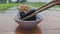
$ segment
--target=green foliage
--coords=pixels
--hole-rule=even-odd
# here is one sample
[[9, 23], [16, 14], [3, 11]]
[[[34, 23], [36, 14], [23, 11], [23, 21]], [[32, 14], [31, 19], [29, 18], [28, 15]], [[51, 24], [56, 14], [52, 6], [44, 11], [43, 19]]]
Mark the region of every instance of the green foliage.
[[28, 0], [17, 0], [17, 3], [24, 3]]
[[0, 3], [7, 3], [7, 0], [0, 0]]
[[[13, 6], [19, 5], [17, 4], [13, 3], [15, 4], [0, 4], [0, 10], [5, 10]], [[30, 3], [32, 6], [39, 7], [43, 6], [45, 3], [37, 2], [28, 2], [24, 3], [26, 4]]]
[[[18, 3], [13, 3], [15, 4], [0, 4], [0, 10], [5, 10], [11, 7], [16, 6], [22, 3], [16, 4]], [[41, 7], [45, 5], [47, 3], [37, 2], [25, 2], [25, 4], [30, 4], [35, 7]], [[53, 7], [60, 8], [60, 4], [58, 7], [57, 5]]]
[[0, 4], [0, 10], [5, 10], [13, 6], [19, 5], [17, 4]]
[[28, 4], [29, 5], [30, 4], [35, 7], [40, 7], [45, 5], [47, 3], [37, 2], [26, 2], [23, 4]]
[[28, 0], [23, 0], [21, 1], [20, 2], [20, 3], [24, 3]]
[[45, 5], [45, 3], [39, 2], [32, 2], [29, 4], [33, 5], [31, 6], [40, 7]]

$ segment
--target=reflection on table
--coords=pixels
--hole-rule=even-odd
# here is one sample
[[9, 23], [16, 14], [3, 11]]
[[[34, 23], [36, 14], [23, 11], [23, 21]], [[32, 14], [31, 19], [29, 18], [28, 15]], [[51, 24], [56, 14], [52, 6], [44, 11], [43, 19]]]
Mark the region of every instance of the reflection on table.
[[15, 31], [15, 34], [42, 34], [41, 30], [37, 27], [31, 28], [20, 28], [20, 26], [18, 26]]

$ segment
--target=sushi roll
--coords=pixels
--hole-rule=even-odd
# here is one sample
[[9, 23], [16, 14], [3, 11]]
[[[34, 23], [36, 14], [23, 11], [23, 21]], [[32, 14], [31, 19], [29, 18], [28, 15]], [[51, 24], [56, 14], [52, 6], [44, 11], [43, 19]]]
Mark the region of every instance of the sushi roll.
[[[20, 16], [19, 14], [21, 21], [22, 19], [23, 18], [25, 17], [28, 16], [34, 12], [35, 12], [35, 9], [30, 6], [26, 5], [22, 5], [18, 8], [19, 12]], [[29, 18], [25, 19], [24, 20], [25, 21], [32, 21], [36, 20], [36, 15], [33, 16]]]

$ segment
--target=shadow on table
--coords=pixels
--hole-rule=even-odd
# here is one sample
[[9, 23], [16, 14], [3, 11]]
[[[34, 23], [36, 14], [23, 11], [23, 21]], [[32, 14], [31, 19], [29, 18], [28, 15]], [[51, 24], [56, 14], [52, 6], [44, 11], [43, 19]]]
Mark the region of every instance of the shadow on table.
[[41, 29], [37, 27], [31, 28], [21, 28], [18, 26], [15, 31], [15, 34], [42, 34]]

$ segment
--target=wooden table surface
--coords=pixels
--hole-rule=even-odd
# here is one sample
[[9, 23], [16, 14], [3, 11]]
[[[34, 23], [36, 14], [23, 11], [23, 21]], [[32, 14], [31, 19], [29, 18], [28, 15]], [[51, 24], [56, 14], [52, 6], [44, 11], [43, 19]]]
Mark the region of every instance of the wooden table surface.
[[52, 11], [45, 11], [41, 13], [41, 15], [42, 13], [44, 17], [43, 21], [38, 24], [37, 27], [31, 28], [26, 28], [24, 29], [25, 28], [20, 28], [18, 24], [13, 20], [13, 15], [1, 15], [0, 13], [0, 34], [60, 34], [60, 12], [54, 11], [56, 12]]

